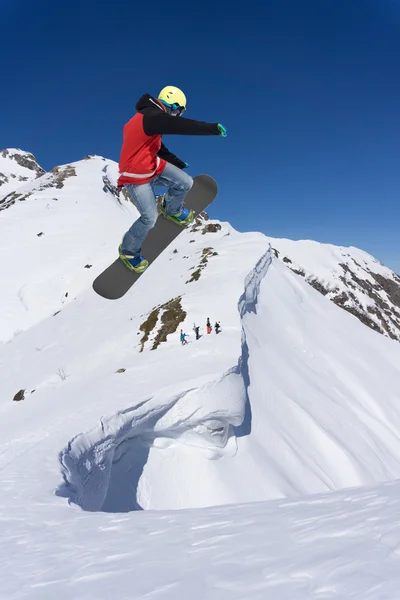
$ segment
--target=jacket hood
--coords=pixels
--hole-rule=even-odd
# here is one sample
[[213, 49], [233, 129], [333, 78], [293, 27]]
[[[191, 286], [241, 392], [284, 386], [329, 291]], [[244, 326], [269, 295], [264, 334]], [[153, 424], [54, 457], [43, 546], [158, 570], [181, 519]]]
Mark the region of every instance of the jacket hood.
[[155, 98], [149, 94], [144, 94], [137, 102], [135, 107], [137, 111], [142, 111], [149, 108], [159, 108], [159, 110], [164, 111], [164, 108], [160, 102]]

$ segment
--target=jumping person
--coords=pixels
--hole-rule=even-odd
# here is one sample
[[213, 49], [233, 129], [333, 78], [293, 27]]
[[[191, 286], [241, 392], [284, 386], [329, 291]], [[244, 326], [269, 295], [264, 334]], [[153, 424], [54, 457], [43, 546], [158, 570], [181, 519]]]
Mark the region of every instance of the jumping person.
[[169, 219], [182, 226], [189, 224], [194, 219], [194, 211], [183, 206], [186, 194], [193, 185], [193, 178], [182, 170], [189, 166], [169, 151], [162, 142], [162, 134], [201, 135], [217, 135], [226, 137], [226, 130], [220, 123], [209, 123], [183, 118], [179, 118], [186, 109], [186, 96], [181, 90], [173, 86], [167, 86], [161, 90], [157, 99], [148, 94], [143, 95], [136, 104], [136, 114], [124, 125], [122, 149], [120, 154], [118, 188], [125, 187], [133, 203], [141, 215], [125, 234], [119, 247], [119, 257], [129, 269], [141, 274], [148, 266], [148, 262], [141, 254], [141, 247], [150, 229], [155, 225], [158, 215], [154, 186], [163, 186], [167, 188], [160, 210], [165, 218]]

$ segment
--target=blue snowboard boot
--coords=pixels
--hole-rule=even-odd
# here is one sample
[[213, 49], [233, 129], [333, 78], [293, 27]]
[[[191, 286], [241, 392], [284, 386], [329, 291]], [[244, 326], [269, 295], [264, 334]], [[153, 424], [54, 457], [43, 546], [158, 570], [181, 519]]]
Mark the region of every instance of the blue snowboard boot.
[[119, 257], [124, 264], [131, 270], [137, 273], [141, 273], [145, 271], [149, 264], [147, 260], [142, 256], [135, 257], [133, 256], [122, 252], [122, 243], [119, 247]]
[[182, 208], [179, 212], [173, 215], [165, 215], [165, 199], [160, 203], [160, 208], [161, 212], [165, 218], [170, 220], [176, 223], [181, 226], [185, 226], [191, 223], [194, 219], [195, 214], [194, 210], [186, 208]]

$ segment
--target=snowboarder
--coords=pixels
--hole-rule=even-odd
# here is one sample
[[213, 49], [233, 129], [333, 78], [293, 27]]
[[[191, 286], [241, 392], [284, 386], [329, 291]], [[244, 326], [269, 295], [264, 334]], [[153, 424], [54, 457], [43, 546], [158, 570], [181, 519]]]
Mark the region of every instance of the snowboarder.
[[211, 325], [210, 320], [208, 317], [206, 323], [207, 334], [210, 334], [212, 330], [212, 326]]
[[194, 328], [193, 327], [196, 336], [196, 340], [200, 339], [200, 336], [199, 331], [200, 327], [195, 325]]
[[217, 334], [219, 333], [221, 329], [220, 324], [220, 322], [216, 322], [214, 327], [216, 335]]
[[220, 123], [209, 123], [183, 118], [179, 118], [186, 109], [186, 96], [181, 90], [173, 86], [167, 86], [161, 90], [157, 99], [148, 94], [143, 95], [136, 104], [136, 114], [125, 124], [119, 164], [120, 176], [118, 180], [118, 187], [125, 187], [133, 203], [140, 213], [140, 217], [125, 234], [119, 247], [119, 257], [129, 269], [141, 274], [148, 266], [148, 262], [141, 254], [141, 247], [150, 229], [155, 225], [158, 215], [154, 186], [164, 186], [168, 188], [160, 207], [163, 216], [182, 226], [189, 224], [194, 219], [194, 211], [183, 207], [185, 195], [193, 185], [193, 178], [182, 170], [189, 165], [178, 158], [167, 149], [162, 142], [162, 134], [203, 135], [217, 135], [226, 137], [226, 130]]
[[187, 342], [186, 337], [188, 337], [188, 334], [185, 334], [181, 328], [180, 333], [180, 340], [182, 345], [184, 345], [188, 343], [188, 340]]

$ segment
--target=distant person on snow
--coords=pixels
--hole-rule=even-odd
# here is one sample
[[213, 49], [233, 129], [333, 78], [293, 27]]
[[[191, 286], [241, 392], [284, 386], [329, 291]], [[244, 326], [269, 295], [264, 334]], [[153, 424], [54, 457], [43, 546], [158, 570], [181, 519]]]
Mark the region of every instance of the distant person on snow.
[[188, 340], [187, 342], [186, 337], [188, 337], [188, 334], [185, 334], [181, 328], [180, 333], [180, 340], [182, 345], [184, 345], [188, 343]]
[[208, 317], [206, 323], [207, 334], [211, 334], [212, 328], [210, 321], [210, 320]]
[[195, 325], [194, 328], [193, 327], [196, 336], [196, 340], [200, 339], [200, 336], [199, 331], [200, 327]]
[[221, 329], [220, 324], [219, 322], [216, 322], [214, 327], [216, 335], [217, 334], [219, 333]]
[[133, 203], [140, 213], [140, 218], [136, 220], [124, 236], [119, 247], [119, 257], [129, 269], [141, 274], [148, 266], [148, 262], [141, 254], [141, 247], [150, 229], [155, 225], [158, 215], [154, 186], [166, 186], [167, 190], [160, 207], [163, 216], [182, 226], [189, 224], [194, 219], [194, 211], [183, 207], [185, 196], [193, 184], [193, 178], [182, 171], [189, 165], [178, 158], [167, 149], [162, 142], [162, 134], [201, 135], [217, 135], [226, 137], [226, 130], [220, 123], [208, 123], [184, 118], [180, 118], [186, 108], [186, 96], [181, 90], [173, 86], [167, 86], [161, 90], [157, 99], [148, 94], [143, 95], [136, 104], [137, 113], [124, 125], [123, 140], [119, 163], [120, 176], [118, 180], [118, 188], [125, 187]]
[[119, 199], [121, 191], [121, 188], [118, 188], [112, 184], [109, 177], [107, 173], [107, 166], [105, 166], [102, 171], [103, 171], [104, 175], [102, 176], [103, 184], [103, 191], [106, 192], [108, 191]]

